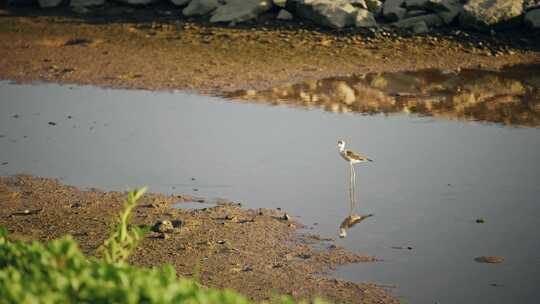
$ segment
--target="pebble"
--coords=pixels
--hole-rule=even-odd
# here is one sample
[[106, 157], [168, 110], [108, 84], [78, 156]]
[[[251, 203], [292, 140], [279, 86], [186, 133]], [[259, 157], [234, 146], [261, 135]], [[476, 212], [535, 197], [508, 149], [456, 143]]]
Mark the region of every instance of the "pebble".
[[504, 257], [498, 256], [478, 256], [480, 257], [476, 257], [474, 260], [479, 263], [483, 263], [496, 264], [501, 263], [504, 261]]
[[174, 229], [174, 227], [171, 221], [167, 220], [161, 220], [163, 221], [158, 221], [154, 226], [154, 231], [164, 233], [169, 233], [173, 231]]

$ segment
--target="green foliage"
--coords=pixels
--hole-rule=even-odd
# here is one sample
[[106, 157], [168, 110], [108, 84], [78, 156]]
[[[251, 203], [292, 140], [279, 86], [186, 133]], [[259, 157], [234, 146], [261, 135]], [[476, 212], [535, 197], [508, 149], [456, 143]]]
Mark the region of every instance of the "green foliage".
[[133, 209], [137, 206], [137, 201], [143, 196], [146, 191], [146, 187], [128, 192], [128, 197], [124, 204], [124, 210], [120, 213], [116, 219], [115, 227], [112, 231], [110, 236], [98, 250], [99, 253], [102, 254], [103, 258], [107, 263], [116, 264], [125, 263], [144, 235], [145, 231], [136, 226], [128, 228], [129, 223]]
[[200, 287], [195, 281], [184, 279], [177, 279], [174, 269], [168, 265], [162, 269], [142, 269], [122, 264], [113, 264], [93, 258], [87, 259], [79, 249], [75, 241], [69, 236], [44, 245], [38, 242], [26, 243], [19, 241], [11, 242], [7, 240], [5, 230], [0, 229], [0, 303], [163, 303], [249, 303], [245, 298], [231, 291], [222, 291]]

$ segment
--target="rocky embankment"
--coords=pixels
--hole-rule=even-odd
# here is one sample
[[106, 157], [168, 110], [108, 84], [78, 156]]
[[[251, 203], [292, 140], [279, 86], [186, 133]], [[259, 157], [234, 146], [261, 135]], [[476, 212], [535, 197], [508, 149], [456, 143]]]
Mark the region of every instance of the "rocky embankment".
[[[235, 24], [257, 19], [263, 14], [275, 19], [297, 21], [308, 20], [320, 26], [333, 29], [339, 29], [348, 27], [375, 28], [381, 27], [398, 29], [417, 34], [428, 33], [431, 29], [451, 25], [457, 25], [464, 28], [488, 32], [520, 27], [532, 29], [540, 29], [540, 0], [118, 0], [118, 2], [131, 6], [146, 6], [162, 1], [169, 1], [180, 9], [185, 17], [207, 18], [211, 23]], [[91, 12], [93, 8], [105, 5], [107, 0], [68, 0], [70, 8], [76, 13], [83, 14]], [[64, 0], [38, 0], [39, 6], [44, 9], [51, 8], [66, 4]], [[7, 0], [10, 5], [28, 4], [30, 0]]]

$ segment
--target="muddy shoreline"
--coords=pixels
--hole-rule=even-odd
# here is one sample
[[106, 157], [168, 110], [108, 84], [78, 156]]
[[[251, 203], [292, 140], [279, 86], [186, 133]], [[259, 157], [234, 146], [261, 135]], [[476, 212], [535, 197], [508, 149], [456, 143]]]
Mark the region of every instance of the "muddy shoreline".
[[217, 95], [240, 89], [267, 89], [273, 86], [305, 80], [370, 72], [399, 71], [435, 68], [450, 70], [466, 68], [498, 69], [507, 65], [540, 63], [540, 40], [537, 33], [518, 31], [497, 33], [493, 35], [447, 28], [423, 36], [405, 36], [389, 31], [374, 32], [363, 29], [329, 31], [307, 24], [301, 25], [263, 19], [258, 23], [232, 27], [211, 25], [204, 21], [174, 15], [166, 16], [159, 13], [171, 8], [166, 6], [160, 9], [129, 8], [129, 13], [119, 10], [107, 9], [101, 14], [86, 16], [76, 15], [62, 8], [45, 11], [31, 8], [0, 10], [0, 79], [22, 82], [49, 82], [153, 90], [184, 90]]
[[[131, 264], [149, 267], [172, 264], [181, 276], [196, 277], [206, 286], [234, 289], [255, 300], [270, 300], [275, 293], [290, 295], [297, 299], [310, 299], [317, 296], [337, 302], [362, 303], [398, 303], [383, 287], [367, 283], [360, 284], [328, 278], [321, 275], [337, 266], [352, 263], [377, 261], [374, 257], [355, 254], [335, 245], [332, 240], [323, 240], [317, 236], [298, 232], [302, 225], [294, 221], [283, 219], [284, 211], [265, 209], [244, 209], [232, 202], [224, 202], [212, 208], [198, 209], [171, 208], [171, 204], [193, 201], [192, 197], [179, 195], [169, 196], [151, 194], [144, 197], [134, 214], [133, 223], [142, 226], [152, 226], [158, 221], [169, 220], [179, 224], [175, 231], [166, 235], [156, 232], [147, 235], [130, 260]], [[58, 180], [22, 175], [0, 178], [0, 225], [7, 228], [12, 238], [26, 240], [37, 240], [46, 241], [70, 234], [76, 239], [85, 253], [92, 255], [107, 236], [111, 217], [121, 208], [125, 193], [117, 192], [107, 192], [97, 189], [82, 190], [61, 184]]]

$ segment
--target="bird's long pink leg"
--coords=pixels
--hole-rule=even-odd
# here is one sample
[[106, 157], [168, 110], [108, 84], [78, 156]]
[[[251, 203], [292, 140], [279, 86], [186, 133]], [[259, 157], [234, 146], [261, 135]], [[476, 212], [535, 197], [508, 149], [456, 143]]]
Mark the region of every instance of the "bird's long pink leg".
[[353, 195], [353, 204], [351, 213], [354, 213], [355, 210], [357, 205], [356, 196], [356, 174], [354, 166], [352, 167], [353, 179], [353, 185], [352, 189]]
[[350, 175], [349, 184], [349, 215], [352, 215], [354, 206], [354, 202], [353, 185], [353, 178], [354, 170], [353, 165], [350, 161], [349, 164], [349, 177]]

